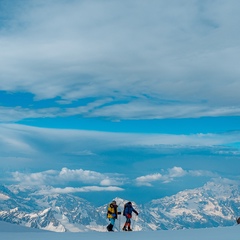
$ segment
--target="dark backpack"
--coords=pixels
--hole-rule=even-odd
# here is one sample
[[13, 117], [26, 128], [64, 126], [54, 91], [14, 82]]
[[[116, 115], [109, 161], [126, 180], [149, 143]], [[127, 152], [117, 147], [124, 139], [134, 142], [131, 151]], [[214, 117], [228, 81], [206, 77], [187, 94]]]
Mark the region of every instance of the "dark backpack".
[[133, 209], [133, 208], [131, 204], [127, 203], [124, 205], [123, 215], [126, 216], [128, 214], [130, 214], [131, 216]]

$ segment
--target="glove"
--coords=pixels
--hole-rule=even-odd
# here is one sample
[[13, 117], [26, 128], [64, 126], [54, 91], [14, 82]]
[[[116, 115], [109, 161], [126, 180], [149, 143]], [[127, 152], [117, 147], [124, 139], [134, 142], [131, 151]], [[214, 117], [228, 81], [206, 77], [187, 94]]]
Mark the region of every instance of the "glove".
[[139, 213], [136, 213], [137, 217]]

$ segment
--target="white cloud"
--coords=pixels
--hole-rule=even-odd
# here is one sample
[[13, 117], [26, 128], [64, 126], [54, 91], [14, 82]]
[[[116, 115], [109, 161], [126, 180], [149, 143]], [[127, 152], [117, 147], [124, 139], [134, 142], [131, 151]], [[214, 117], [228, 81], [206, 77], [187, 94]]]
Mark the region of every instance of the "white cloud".
[[44, 188], [38, 191], [36, 194], [42, 195], [47, 194], [66, 194], [71, 193], [88, 192], [111, 192], [124, 191], [124, 189], [119, 187], [113, 186], [104, 187], [96, 186], [88, 186], [86, 187], [74, 188], [74, 187], [56, 188], [50, 188], [44, 189]]
[[[98, 188], [101, 189], [108, 189], [107, 186], [113, 186], [122, 185], [125, 179], [116, 174], [111, 174], [111, 176], [108, 174], [92, 171], [80, 169], [73, 169], [63, 168], [59, 171], [55, 170], [50, 170], [41, 172], [33, 173], [25, 173], [17, 171], [12, 173], [13, 179], [18, 182], [22, 185], [37, 185], [41, 186], [45, 185], [66, 184], [73, 182], [80, 184], [98, 184], [102, 186], [106, 186], [106, 188]], [[88, 188], [81, 188], [82, 190], [87, 191]]]
[[93, 182], [100, 181], [98, 180], [104, 178], [104, 175], [96, 172], [87, 170], [79, 169], [73, 170], [65, 168], [61, 168], [63, 169], [59, 172], [58, 178], [65, 181], [74, 181], [89, 182]]
[[184, 170], [183, 168], [174, 166], [176, 167], [174, 167], [166, 170], [161, 170], [162, 173], [156, 173], [139, 177], [138, 176], [135, 180], [137, 185], [140, 186], [147, 186], [151, 187], [153, 182], [155, 182], [159, 181], [163, 183], [168, 183], [176, 180], [176, 178], [181, 178], [186, 176], [199, 177], [203, 176], [206, 177], [218, 177], [218, 174], [209, 171], [197, 170]]
[[168, 170], [169, 176], [171, 178], [183, 177], [184, 176], [188, 173], [180, 167], [176, 167], [176, 166]]
[[57, 171], [52, 170], [48, 170], [48, 171], [33, 173], [22, 173], [17, 171], [12, 173], [13, 179], [18, 182], [22, 185], [29, 185], [31, 186], [36, 185], [38, 186], [45, 185], [48, 183], [53, 182], [57, 173]]
[[162, 179], [164, 177], [159, 173], [154, 173], [156, 174], [152, 174], [143, 176], [136, 178], [137, 185], [140, 185], [151, 186], [151, 182], [157, 181]]

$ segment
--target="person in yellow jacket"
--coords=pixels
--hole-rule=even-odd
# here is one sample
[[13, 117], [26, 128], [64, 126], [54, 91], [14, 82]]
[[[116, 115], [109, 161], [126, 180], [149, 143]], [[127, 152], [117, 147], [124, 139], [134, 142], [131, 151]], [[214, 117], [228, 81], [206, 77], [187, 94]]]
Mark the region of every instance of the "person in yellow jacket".
[[107, 227], [108, 232], [109, 231], [113, 231], [114, 223], [115, 225], [115, 220], [117, 219], [117, 215], [122, 213], [120, 212], [118, 212], [117, 207], [118, 209], [118, 205], [117, 205], [115, 200], [114, 200], [108, 205], [107, 214], [107, 218], [109, 219], [110, 223]]

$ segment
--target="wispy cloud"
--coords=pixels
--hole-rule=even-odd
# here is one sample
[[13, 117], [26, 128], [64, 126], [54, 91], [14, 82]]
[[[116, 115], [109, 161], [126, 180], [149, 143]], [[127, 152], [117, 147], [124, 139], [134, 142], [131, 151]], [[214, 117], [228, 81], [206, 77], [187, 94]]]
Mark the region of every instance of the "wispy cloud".
[[161, 102], [161, 100], [153, 99], [146, 99], [142, 98], [144, 99], [138, 100], [129, 101], [123, 104], [113, 103], [111, 105], [102, 107], [88, 113], [88, 116], [95, 117], [104, 117], [114, 119], [153, 119], [176, 118], [196, 118], [204, 116], [214, 117], [219, 116], [238, 116], [240, 113], [240, 108], [236, 106], [234, 107], [213, 106], [209, 106], [207, 102], [203, 103], [197, 103], [175, 102], [171, 103], [167, 102]]
[[187, 174], [194, 177], [203, 177], [201, 176], [206, 177], [216, 177], [220, 176], [216, 173], [211, 171], [203, 170], [191, 170], [187, 171]]
[[55, 129], [32, 127], [15, 124], [0, 124], [0, 149], [2, 153], [8, 152], [8, 156], [15, 156], [19, 154], [32, 157], [41, 156], [57, 156], [61, 155], [92, 156], [96, 155], [99, 151], [127, 147], [148, 147], [150, 146], [156, 149], [160, 149], [163, 147], [168, 147], [173, 149], [196, 148], [212, 148], [212, 152], [217, 154], [217, 152], [224, 151], [223, 146], [229, 147], [226, 150], [230, 155], [232, 150], [236, 156], [236, 146], [233, 144], [239, 142], [239, 132], [232, 132], [221, 134], [192, 134], [188, 135], [160, 134], [143, 134], [108, 132], [93, 131], [73, 130]]
[[38, 109], [24, 108], [19, 106], [17, 107], [0, 107], [0, 115], [1, 119], [0, 122], [4, 123], [5, 122], [15, 122], [19, 121], [23, 119], [35, 118], [35, 119], [47, 117], [50, 118], [54, 118], [63, 115], [63, 110], [59, 108], [46, 108]]
[[[209, 106], [208, 103], [168, 103], [162, 103], [157, 100], [145, 100], [143, 99], [135, 101], [129, 100], [125, 103], [116, 102], [111, 98], [107, 99], [93, 101], [88, 104], [76, 107], [67, 106], [63, 106], [61, 102], [58, 107], [48, 107], [39, 109], [19, 107], [0, 107], [0, 122], [15, 122], [26, 119], [53, 118], [75, 116], [79, 115], [83, 117], [89, 117], [94, 118], [99, 117], [103, 117], [107, 119], [115, 120], [132, 119], [130, 120], [153, 119], [178, 118], [198, 118], [204, 116], [212, 117], [223, 116], [240, 116], [240, 109], [238, 106], [230, 107], [214, 106]], [[53, 105], [61, 101], [49, 101], [49, 104]]]

